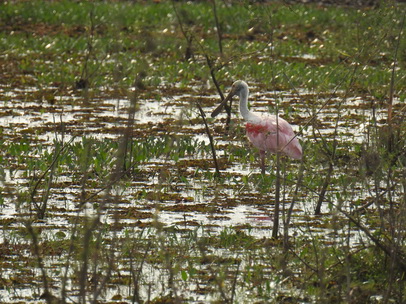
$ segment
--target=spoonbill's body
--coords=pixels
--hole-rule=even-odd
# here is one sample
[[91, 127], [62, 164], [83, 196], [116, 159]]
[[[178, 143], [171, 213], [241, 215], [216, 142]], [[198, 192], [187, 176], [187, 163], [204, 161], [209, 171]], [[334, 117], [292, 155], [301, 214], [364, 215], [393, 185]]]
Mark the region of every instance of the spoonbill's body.
[[265, 156], [266, 152], [275, 153], [279, 152], [294, 159], [302, 159], [302, 148], [290, 124], [283, 119], [275, 115], [260, 116], [252, 112], [248, 109], [248, 100], [249, 90], [246, 82], [240, 80], [233, 83], [230, 93], [228, 95], [218, 107], [213, 112], [211, 117], [216, 117], [229, 99], [236, 95], [239, 96], [240, 102], [240, 112], [246, 123], [246, 134], [251, 143], [260, 150], [262, 174], [265, 172]]

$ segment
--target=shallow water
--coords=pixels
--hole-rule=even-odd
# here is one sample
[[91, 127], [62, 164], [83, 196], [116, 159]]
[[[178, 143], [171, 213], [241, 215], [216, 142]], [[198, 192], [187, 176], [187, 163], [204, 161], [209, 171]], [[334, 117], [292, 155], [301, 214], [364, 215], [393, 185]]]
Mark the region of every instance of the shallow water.
[[[233, 125], [229, 135], [224, 135], [224, 116], [208, 120], [217, 146], [217, 156], [225, 164], [222, 169], [223, 181], [213, 180], [214, 168], [208, 138], [198, 111], [192, 101], [197, 98], [194, 91], [187, 92], [175, 89], [165, 90], [172, 93], [160, 98], [138, 98], [131, 130], [132, 138], [140, 142], [145, 138], [172, 137], [178, 146], [177, 138], [187, 138], [197, 145], [186, 154], [175, 158], [169, 153], [148, 157], [138, 164], [134, 175], [125, 182], [114, 186], [111, 193], [118, 200], [103, 211], [100, 220], [103, 224], [112, 226], [118, 221], [121, 225], [137, 231], [147, 227], [154, 228], [157, 222], [165, 226], [187, 231], [202, 227], [208, 232], [217, 234], [229, 227], [236, 227], [255, 239], [269, 238], [273, 224], [274, 181], [268, 181], [260, 176], [256, 151], [248, 143], [240, 126], [242, 122], [237, 114], [233, 116]], [[30, 189], [42, 171], [38, 168], [29, 169], [10, 152], [10, 147], [24, 138], [32, 150], [22, 152], [27, 157], [41, 160], [45, 152], [53, 153], [56, 140], [66, 144], [73, 138], [72, 144], [79, 143], [85, 138], [93, 138], [100, 142], [107, 141], [120, 142], [125, 131], [130, 103], [126, 97], [107, 98], [108, 91], [88, 102], [77, 91], [65, 96], [54, 96], [52, 103], [32, 97], [38, 90], [30, 87], [25, 89], [0, 88], [0, 101], [2, 140], [5, 149], [2, 186], [4, 190], [0, 220], [7, 225], [0, 237], [1, 242], [27, 246], [29, 241], [22, 242], [18, 234], [23, 225], [21, 221], [34, 213], [24, 198], [16, 200], [16, 196]], [[379, 122], [385, 119], [386, 113], [383, 108], [371, 108], [371, 100], [357, 96], [319, 98], [310, 92], [293, 93], [289, 92], [257, 92], [253, 87], [251, 109], [264, 114], [275, 107], [276, 100], [282, 116], [293, 124], [296, 132], [303, 130], [299, 140], [309, 146], [323, 139], [330, 143], [335, 135], [343, 148], [367, 141], [372, 118]], [[87, 203], [80, 206], [81, 183], [65, 165], [59, 175], [55, 175], [48, 200], [47, 216], [34, 224], [43, 239], [69, 239], [74, 218], [96, 216], [97, 206], [102, 200], [103, 182], [94, 176], [94, 189], [86, 189]], [[293, 209], [291, 233], [321, 238], [329, 242], [342, 242], [347, 228], [330, 228], [323, 219], [313, 216], [319, 189], [310, 184], [299, 195]], [[16, 287], [0, 290], [0, 300], [11, 303], [26, 300], [35, 303], [41, 293], [40, 289], [25, 282]], [[300, 163], [286, 160], [283, 170], [282, 196], [286, 203], [280, 208], [288, 210], [294, 192], [296, 176], [289, 176], [290, 171], [296, 174]], [[150, 281], [141, 290], [145, 299], [148, 292], [145, 288], [154, 284], [153, 297], [161, 295], [169, 286], [158, 286], [164, 274], [162, 269], [146, 264], [142, 270]], [[347, 193], [342, 208], [351, 211], [350, 202], [363, 201], [371, 196], [371, 192], [358, 190]], [[217, 102], [215, 95], [198, 96], [207, 118]], [[46, 267], [51, 272], [65, 260], [65, 256], [45, 259]], [[364, 241], [363, 233], [355, 229], [351, 234], [350, 244], [355, 247]], [[207, 294], [202, 295], [189, 284], [187, 298], [194, 298], [196, 303], [203, 300]], [[342, 217], [331, 204], [324, 203], [322, 213]], [[126, 289], [122, 284], [106, 289], [105, 300], [119, 293], [116, 288]], [[327, 195], [330, 203], [338, 203], [335, 193], [343, 190], [330, 188]], [[317, 129], [311, 124], [305, 125], [320, 108], [317, 118]], [[13, 272], [6, 269], [1, 275], [7, 280], [12, 280]], [[269, 160], [269, 174], [275, 174], [274, 157]], [[9, 260], [17, 264], [20, 257], [10, 253]], [[247, 291], [238, 287], [237, 293], [243, 300]], [[112, 239], [118, 236], [111, 230], [105, 238]], [[35, 267], [25, 270], [39, 275], [39, 269]], [[160, 96], [162, 92], [158, 89], [148, 96]], [[319, 170], [326, 168], [326, 160], [321, 160]], [[281, 284], [276, 283], [271, 289], [283, 289]], [[57, 286], [60, 272], [53, 275]], [[343, 173], [335, 172], [335, 178], [339, 179]], [[358, 187], [362, 190], [366, 186], [360, 181]], [[318, 168], [306, 168], [309, 174]], [[337, 134], [333, 135], [338, 118]], [[90, 196], [100, 190], [100, 195]], [[45, 191], [38, 189], [42, 196]], [[40, 286], [39, 280], [33, 285]]]

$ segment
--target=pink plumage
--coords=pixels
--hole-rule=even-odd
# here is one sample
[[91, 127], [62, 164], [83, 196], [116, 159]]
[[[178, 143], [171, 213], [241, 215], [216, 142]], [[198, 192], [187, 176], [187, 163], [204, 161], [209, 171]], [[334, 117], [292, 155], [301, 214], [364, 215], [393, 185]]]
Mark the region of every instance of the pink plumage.
[[233, 83], [230, 93], [212, 113], [212, 117], [218, 115], [228, 100], [229, 100], [235, 95], [239, 96], [240, 100], [240, 113], [246, 122], [246, 134], [251, 143], [260, 150], [262, 174], [265, 172], [265, 152], [277, 153], [278, 152], [294, 159], [302, 159], [302, 148], [290, 124], [285, 120], [274, 115], [270, 115], [263, 117], [249, 111], [247, 104], [249, 91], [248, 86], [244, 81], [239, 80]]
[[[246, 134], [251, 143], [261, 151], [271, 152], [276, 154], [278, 150], [283, 154], [295, 159], [302, 159], [302, 148], [290, 124], [280, 117], [276, 121], [276, 116], [271, 115], [268, 117], [261, 117], [262, 120], [258, 123], [246, 123]], [[279, 134], [277, 134], [277, 130], [279, 130]]]

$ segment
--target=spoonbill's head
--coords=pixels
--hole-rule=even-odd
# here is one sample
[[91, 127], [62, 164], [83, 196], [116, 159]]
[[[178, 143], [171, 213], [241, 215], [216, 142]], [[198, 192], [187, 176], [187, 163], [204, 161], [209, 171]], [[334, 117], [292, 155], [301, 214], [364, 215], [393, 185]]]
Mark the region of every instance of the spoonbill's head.
[[232, 98], [232, 96], [240, 96], [240, 94], [244, 91], [248, 91], [248, 87], [247, 83], [241, 80], [236, 80], [232, 85], [230, 92], [226, 98], [224, 99], [228, 100]]
[[241, 97], [241, 95], [244, 91], [247, 95], [248, 93], [248, 87], [247, 83], [241, 80], [238, 80], [233, 83], [230, 91], [226, 98], [222, 101], [216, 109], [212, 112], [211, 116], [213, 117], [217, 116], [225, 105], [232, 97], [237, 95], [237, 96]]

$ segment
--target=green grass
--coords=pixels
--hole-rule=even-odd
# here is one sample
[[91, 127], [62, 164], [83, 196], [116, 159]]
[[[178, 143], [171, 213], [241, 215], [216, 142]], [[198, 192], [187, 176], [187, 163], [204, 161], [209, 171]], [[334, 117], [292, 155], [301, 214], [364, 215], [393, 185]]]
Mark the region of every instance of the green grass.
[[[198, 294], [211, 295], [216, 302], [264, 302], [279, 303], [283, 301], [341, 303], [365, 299], [378, 294], [400, 303], [405, 299], [404, 270], [398, 269], [401, 263], [381, 247], [404, 252], [404, 166], [404, 124], [401, 120], [391, 131], [383, 121], [377, 127], [371, 117], [363, 117], [359, 124], [367, 125], [370, 138], [361, 144], [339, 134], [319, 134], [327, 124], [333, 126], [337, 119], [351, 121], [351, 110], [363, 110], [356, 107], [340, 108], [341, 98], [354, 96], [369, 100], [376, 111], [385, 110], [391, 82], [391, 71], [405, 4], [398, 8], [385, 3], [376, 8], [363, 8], [276, 3], [254, 4], [244, 0], [227, 5], [222, 1], [216, 1], [223, 37], [223, 55], [219, 51], [211, 2], [174, 2], [186, 34], [192, 37], [192, 57], [185, 59], [187, 44], [177, 20], [172, 2], [140, 2], [7, 1], [0, 4], [0, 82], [3, 92], [20, 92], [15, 95], [0, 94], [8, 104], [21, 101], [39, 104], [24, 110], [59, 115], [57, 110], [77, 107], [92, 111], [107, 98], [112, 104], [119, 99], [156, 103], [164, 111], [175, 104], [182, 107], [182, 117], [170, 117], [162, 123], [135, 124], [124, 131], [125, 120], [109, 121], [115, 126], [107, 131], [114, 139], [91, 137], [81, 128], [89, 118], [104, 119], [97, 116], [81, 116], [63, 131], [78, 137], [71, 143], [38, 139], [45, 134], [60, 135], [58, 122], [43, 129], [15, 126], [25, 134], [13, 134], [6, 126], [0, 144], [0, 206], [18, 209], [19, 217], [2, 222], [1, 265], [22, 278], [17, 282], [33, 284], [29, 288], [43, 290], [47, 281], [28, 269], [41, 269], [41, 256], [53, 264], [44, 268], [52, 280], [59, 280], [67, 268], [72, 294], [85, 293], [77, 302], [86, 302], [99, 287], [102, 291], [117, 287], [116, 300], [162, 302], [166, 299], [192, 301]], [[223, 168], [230, 170], [216, 178], [212, 167], [210, 145], [194, 138], [195, 134], [204, 135], [202, 121], [193, 104], [193, 96], [215, 94], [205, 55], [212, 60], [217, 78], [224, 90], [238, 77], [258, 86], [258, 91], [273, 92], [272, 99], [280, 103], [280, 111], [310, 132], [301, 140], [306, 146], [303, 179], [299, 182], [300, 163], [285, 162], [282, 169], [282, 222], [286, 218], [296, 187], [298, 191], [294, 207], [301, 215], [292, 214], [289, 239], [258, 238], [249, 223], [235, 227], [218, 228], [218, 223], [229, 218], [235, 206], [252, 206], [264, 212], [264, 218], [275, 203], [275, 157], [270, 160], [271, 172], [264, 177], [252, 169], [249, 174], [240, 173], [238, 168], [258, 168], [257, 151], [246, 142], [243, 128], [236, 120], [226, 135], [219, 120], [208, 119], [216, 140], [228, 142], [218, 148]], [[402, 35], [398, 51], [394, 95], [404, 101], [403, 89], [406, 85], [406, 42]], [[321, 194], [331, 162], [334, 167], [324, 200], [328, 214], [312, 216], [313, 204]], [[316, 112], [333, 95], [326, 118], [319, 117], [309, 126], [304, 126], [304, 114]], [[350, 218], [340, 208], [355, 209], [367, 202], [359, 200], [360, 192], [373, 202], [372, 206]], [[211, 227], [187, 220], [191, 213], [213, 217]], [[365, 232], [356, 224], [365, 226], [370, 235], [364, 235], [361, 244], [347, 246], [351, 234]], [[165, 227], [159, 218], [164, 212], [185, 218]], [[290, 94], [300, 100], [291, 104], [282, 103], [282, 94], [296, 89], [307, 92]], [[4, 275], [0, 288], [17, 289], [15, 278]], [[40, 217], [33, 201], [42, 206], [48, 203], [45, 216]], [[89, 90], [77, 88], [80, 77], [89, 81]], [[215, 99], [201, 99], [205, 110], [214, 105]], [[185, 93], [190, 96], [168, 103], [163, 100]], [[135, 132], [124, 144], [120, 135]], [[68, 223], [62, 231], [53, 221]], [[128, 294], [120, 294], [118, 287], [128, 287]], [[58, 96], [75, 96], [70, 101]], [[262, 219], [268, 227], [273, 220]], [[260, 230], [266, 236], [270, 227]], [[400, 116], [401, 104], [394, 111]], [[3, 183], [8, 174], [11, 184]], [[154, 287], [161, 293], [152, 295]]]
[[[170, 1], [155, 5], [136, 4], [127, 2], [115, 2], [78, 3], [67, 1], [46, 2], [34, 1], [1, 4], [0, 19], [4, 30], [0, 35], [0, 50], [18, 62], [17, 71], [34, 75], [44, 87], [56, 83], [70, 86], [81, 76], [89, 43], [93, 44], [88, 68], [94, 87], [118, 85], [127, 86], [132, 84], [138, 71], [145, 70], [150, 85], [157, 85], [163, 77], [169, 83], [179, 82], [186, 83], [208, 79], [205, 63], [201, 60], [184, 62], [185, 44]], [[307, 87], [317, 91], [331, 90], [345, 79], [355, 63], [360, 65], [355, 86], [360, 90], [382, 95], [386, 91], [401, 19], [401, 11], [385, 5], [378, 10], [359, 10], [342, 7], [323, 7], [296, 5], [288, 6], [277, 4], [261, 5], [235, 4], [226, 8], [223, 3], [218, 3], [218, 12], [222, 27], [224, 49], [226, 64], [218, 73], [219, 79], [230, 78], [227, 83], [233, 79], [242, 78], [284, 88]], [[202, 50], [196, 42], [192, 43], [196, 55], [206, 52], [211, 56], [218, 56], [217, 36], [215, 32], [211, 6], [203, 3], [193, 4], [176, 3], [186, 30], [194, 37], [194, 41], [201, 41]], [[405, 43], [403, 38], [398, 58], [400, 67], [405, 65], [403, 53]], [[405, 85], [405, 76], [402, 68], [398, 73], [398, 87]], [[316, 59], [310, 62], [299, 58], [307, 54], [315, 55]], [[229, 55], [236, 59], [228, 61]], [[262, 64], [251, 64], [254, 60]], [[117, 74], [118, 65], [121, 72]]]

